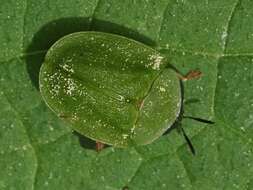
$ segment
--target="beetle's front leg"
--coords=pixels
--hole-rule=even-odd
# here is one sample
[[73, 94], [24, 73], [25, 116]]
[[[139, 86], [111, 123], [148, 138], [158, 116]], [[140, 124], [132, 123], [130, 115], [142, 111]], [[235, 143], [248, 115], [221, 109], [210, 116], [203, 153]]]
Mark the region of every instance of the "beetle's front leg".
[[191, 80], [192, 79], [199, 78], [200, 77], [202, 73], [198, 70], [191, 70], [193, 71], [189, 71], [186, 75], [181, 75], [179, 72], [178, 75], [179, 79], [183, 81]]

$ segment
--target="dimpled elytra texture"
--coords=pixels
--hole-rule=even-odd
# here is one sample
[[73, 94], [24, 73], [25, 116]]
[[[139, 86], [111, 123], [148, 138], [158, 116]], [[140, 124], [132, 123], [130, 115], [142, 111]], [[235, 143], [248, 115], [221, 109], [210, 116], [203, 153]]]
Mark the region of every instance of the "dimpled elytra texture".
[[59, 117], [68, 122], [72, 128], [81, 134], [95, 140], [118, 147], [123, 147], [148, 144], [155, 140], [165, 132], [173, 123], [179, 115], [181, 104], [181, 95], [180, 82], [175, 71], [168, 67], [166, 59], [153, 49], [145, 45], [130, 39], [120, 36], [106, 33], [96, 32], [80, 32], [68, 35], [59, 40], [50, 48], [40, 71], [40, 88], [42, 96], [47, 104]]

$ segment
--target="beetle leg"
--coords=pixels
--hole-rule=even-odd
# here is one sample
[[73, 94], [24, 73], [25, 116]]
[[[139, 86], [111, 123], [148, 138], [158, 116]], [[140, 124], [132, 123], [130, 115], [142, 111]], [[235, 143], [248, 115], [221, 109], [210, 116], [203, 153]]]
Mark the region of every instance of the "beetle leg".
[[195, 155], [195, 151], [194, 147], [189, 138], [186, 134], [183, 128], [181, 126], [181, 131], [185, 139], [190, 150], [193, 155]]
[[183, 118], [193, 119], [194, 120], [204, 123], [210, 124], [214, 124], [215, 122], [208, 120], [196, 117], [188, 116], [183, 116]]
[[100, 142], [96, 141], [96, 151], [99, 152], [104, 148], [104, 144]]
[[184, 76], [180, 74], [178, 74], [178, 77], [183, 81], [191, 80], [192, 79], [199, 78], [200, 77], [202, 73], [198, 70], [193, 70], [191, 71], [190, 71]]

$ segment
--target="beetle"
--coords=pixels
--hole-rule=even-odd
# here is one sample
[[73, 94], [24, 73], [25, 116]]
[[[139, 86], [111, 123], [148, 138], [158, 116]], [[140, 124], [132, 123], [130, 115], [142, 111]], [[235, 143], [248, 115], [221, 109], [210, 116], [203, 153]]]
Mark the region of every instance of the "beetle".
[[[167, 58], [154, 49], [134, 40], [119, 35], [107, 33], [89, 31], [87, 32], [79, 32], [70, 34], [57, 41], [48, 51], [46, 55], [40, 71], [39, 78], [40, 90], [43, 98], [48, 106], [61, 118], [71, 124], [73, 129], [83, 135], [96, 141], [97, 143], [97, 150], [101, 150], [104, 144], [111, 145], [117, 147], [125, 147], [143, 145], [151, 143], [162, 135], [178, 118], [180, 114], [182, 105], [181, 82], [189, 79], [199, 77], [201, 73], [198, 71], [191, 71], [185, 76], [180, 75], [169, 63]], [[182, 128], [180, 128], [193, 153], [194, 151], [192, 144]]]

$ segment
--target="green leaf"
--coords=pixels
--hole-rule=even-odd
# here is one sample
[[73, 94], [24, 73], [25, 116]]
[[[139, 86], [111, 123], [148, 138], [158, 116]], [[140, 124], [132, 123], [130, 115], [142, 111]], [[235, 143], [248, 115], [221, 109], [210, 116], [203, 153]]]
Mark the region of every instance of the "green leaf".
[[[127, 186], [130, 190], [153, 189], [253, 189], [253, 117], [252, 113], [253, 95], [253, 2], [248, 0], [207, 1], [145, 0], [136, 1], [132, 0], [96, 0], [91, 1], [85, 0], [55, 1], [16, 0], [6, 1], [2, 0], [0, 8], [0, 41], [2, 46], [0, 54], [0, 189], [88, 189], [92, 190], [105, 189], [117, 190]], [[200, 79], [184, 82], [184, 115], [208, 119], [216, 122], [212, 126], [188, 119], [183, 119], [182, 125], [194, 144], [196, 151], [196, 156], [191, 155], [183, 138], [175, 129], [149, 145], [132, 148], [121, 149], [110, 147], [97, 154], [88, 140], [69, 130], [68, 124], [58, 119], [45, 104], [38, 90], [38, 72], [47, 50], [56, 40], [67, 34], [85, 30], [101, 31], [119, 34], [143, 42], [158, 50], [182, 73], [198, 68], [204, 74]]]

